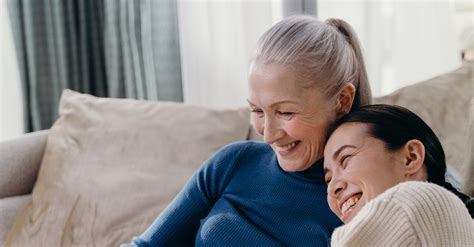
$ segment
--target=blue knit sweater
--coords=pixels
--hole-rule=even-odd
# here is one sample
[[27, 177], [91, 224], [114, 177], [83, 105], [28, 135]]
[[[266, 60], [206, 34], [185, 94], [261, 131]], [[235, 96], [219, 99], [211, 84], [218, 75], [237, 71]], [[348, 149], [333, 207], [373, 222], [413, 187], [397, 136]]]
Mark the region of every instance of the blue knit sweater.
[[306, 171], [290, 173], [283, 171], [278, 164], [276, 156], [268, 144], [248, 141], [231, 144], [223, 148], [203, 164], [173, 201], [141, 236], [133, 239], [132, 246], [272, 246], [327, 246], [332, 232], [341, 222], [330, 210], [327, 204], [322, 162], [318, 162]]

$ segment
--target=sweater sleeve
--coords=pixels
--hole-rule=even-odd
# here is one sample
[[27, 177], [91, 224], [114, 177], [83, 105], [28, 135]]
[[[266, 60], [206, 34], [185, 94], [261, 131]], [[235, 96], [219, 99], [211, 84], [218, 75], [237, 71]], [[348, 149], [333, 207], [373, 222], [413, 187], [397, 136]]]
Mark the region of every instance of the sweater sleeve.
[[425, 182], [404, 182], [388, 190], [367, 204], [351, 222], [335, 230], [331, 241], [333, 246], [435, 246], [470, 246], [474, 241], [473, 222], [464, 204], [452, 193], [437, 185]]
[[409, 243], [414, 243], [417, 241], [415, 233], [410, 225], [410, 223], [401, 207], [390, 202], [390, 197], [383, 197], [372, 201], [365, 205], [354, 219], [347, 224], [336, 229], [333, 233], [331, 239], [331, 246], [405, 246]]
[[130, 246], [193, 246], [201, 219], [205, 218], [216, 201], [221, 195], [242, 152], [244, 148], [242, 144], [237, 143], [228, 145], [220, 150], [204, 163], [201, 167], [191, 178], [170, 204], [164, 210], [152, 224], [141, 236], [133, 238], [132, 243], [120, 245], [123, 247]]

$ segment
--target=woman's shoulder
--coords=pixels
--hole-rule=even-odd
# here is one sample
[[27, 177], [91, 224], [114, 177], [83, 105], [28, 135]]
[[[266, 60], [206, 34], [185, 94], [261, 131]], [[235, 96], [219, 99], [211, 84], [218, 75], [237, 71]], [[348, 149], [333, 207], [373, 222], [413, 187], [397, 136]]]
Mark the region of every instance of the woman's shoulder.
[[469, 246], [474, 240], [474, 225], [466, 208], [460, 199], [451, 192], [440, 186], [426, 182], [410, 182], [399, 184], [387, 190], [365, 205], [352, 221], [336, 230], [332, 236], [332, 243], [339, 246], [374, 245], [372, 246], [403, 245], [410, 243], [416, 243], [423, 246]]
[[238, 141], [226, 145], [217, 151], [207, 160], [202, 165], [195, 175], [197, 179], [211, 188], [217, 189], [214, 195], [220, 194], [232, 180], [248, 176], [239, 176], [239, 174], [247, 174], [249, 171], [254, 172], [259, 172], [259, 169], [268, 168], [264, 164], [268, 164], [270, 155], [274, 154], [270, 146], [267, 144], [261, 142], [249, 141]]
[[442, 208], [447, 207], [449, 201], [449, 205], [456, 204], [464, 206], [462, 202], [455, 194], [436, 184], [428, 182], [416, 181], [409, 181], [407, 182], [403, 182], [389, 189], [374, 199], [374, 201], [390, 201], [390, 203], [398, 204], [407, 210], [426, 210], [426, 208], [440, 207]]
[[429, 182], [411, 181], [403, 182], [386, 190], [386, 191], [379, 195], [368, 203], [363, 209], [364, 212], [373, 208], [386, 207], [387, 205], [398, 208], [397, 210], [401, 210], [407, 212], [411, 215], [416, 211], [429, 211], [433, 209], [443, 209], [449, 206], [446, 202], [449, 202], [449, 205], [456, 204], [461, 208], [464, 206], [461, 200], [451, 192], [440, 186]]
[[242, 141], [238, 141], [230, 143], [224, 146], [224, 148], [230, 148], [230, 149], [234, 148], [239, 149], [243, 148], [260, 149], [267, 149], [271, 150], [271, 146], [270, 145], [266, 143], [261, 141], [248, 140], [244, 140]]
[[463, 218], [470, 219], [471, 218], [467, 209], [464, 204], [455, 194], [440, 186], [429, 182], [410, 181], [401, 183], [387, 190], [378, 197], [373, 200], [376, 201], [383, 201], [397, 205], [397, 207], [404, 211], [407, 217], [411, 218], [412, 222], [431, 222], [434, 224], [441, 222], [455, 222]]
[[271, 148], [268, 144], [262, 142], [252, 141], [238, 141], [226, 145], [222, 147], [217, 151], [203, 164], [202, 168], [204, 169], [233, 170], [238, 167], [245, 164], [255, 166], [255, 164], [259, 164], [263, 159], [267, 162], [271, 159], [274, 154]]
[[406, 205], [413, 204], [421, 204], [422, 205], [442, 202], [449, 201], [458, 202], [462, 204], [462, 202], [455, 194], [444, 188], [436, 184], [428, 182], [416, 181], [407, 181], [399, 184], [389, 189], [380, 195], [381, 200], [389, 199], [393, 202], [397, 202], [397, 201]]
[[247, 155], [249, 154], [254, 155], [258, 154], [259, 155], [264, 155], [273, 154], [273, 152], [271, 148], [271, 146], [266, 143], [258, 141], [238, 141], [226, 145], [223, 147], [218, 151], [215, 153], [221, 156], [235, 156], [236, 154], [243, 155]]

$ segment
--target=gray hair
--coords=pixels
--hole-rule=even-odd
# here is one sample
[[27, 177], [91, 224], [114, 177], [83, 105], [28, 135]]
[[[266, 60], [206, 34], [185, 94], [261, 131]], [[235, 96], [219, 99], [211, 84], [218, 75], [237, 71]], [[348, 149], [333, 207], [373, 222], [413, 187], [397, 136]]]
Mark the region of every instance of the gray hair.
[[371, 93], [366, 70], [357, 36], [350, 25], [343, 20], [335, 19], [329, 19], [323, 22], [311, 16], [300, 15], [287, 18], [279, 22], [265, 32], [258, 42], [252, 63], [255, 65], [277, 63], [288, 67], [304, 80], [311, 83], [307, 86], [317, 86], [329, 97], [334, 96], [347, 83], [351, 83], [357, 88], [352, 110], [371, 103]]

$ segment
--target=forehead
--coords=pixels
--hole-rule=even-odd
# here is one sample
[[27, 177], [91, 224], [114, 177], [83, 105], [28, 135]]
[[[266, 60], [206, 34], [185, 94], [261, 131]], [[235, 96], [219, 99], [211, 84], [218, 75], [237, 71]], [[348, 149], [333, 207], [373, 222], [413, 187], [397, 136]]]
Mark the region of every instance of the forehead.
[[332, 160], [335, 152], [342, 147], [346, 145], [352, 145], [350, 146], [360, 147], [364, 142], [364, 140], [370, 137], [369, 132], [369, 125], [365, 123], [345, 123], [340, 126], [331, 134], [325, 147], [325, 160]]
[[257, 64], [252, 69], [249, 76], [249, 100], [253, 103], [260, 103], [253, 101], [258, 101], [262, 104], [270, 103], [276, 100], [288, 100], [296, 103], [300, 102], [303, 103], [308, 101], [307, 99], [310, 94], [312, 98], [317, 97], [321, 97], [321, 94], [313, 87], [308, 88], [304, 86], [306, 83], [300, 78], [297, 75], [294, 71], [283, 65], [279, 64]]

